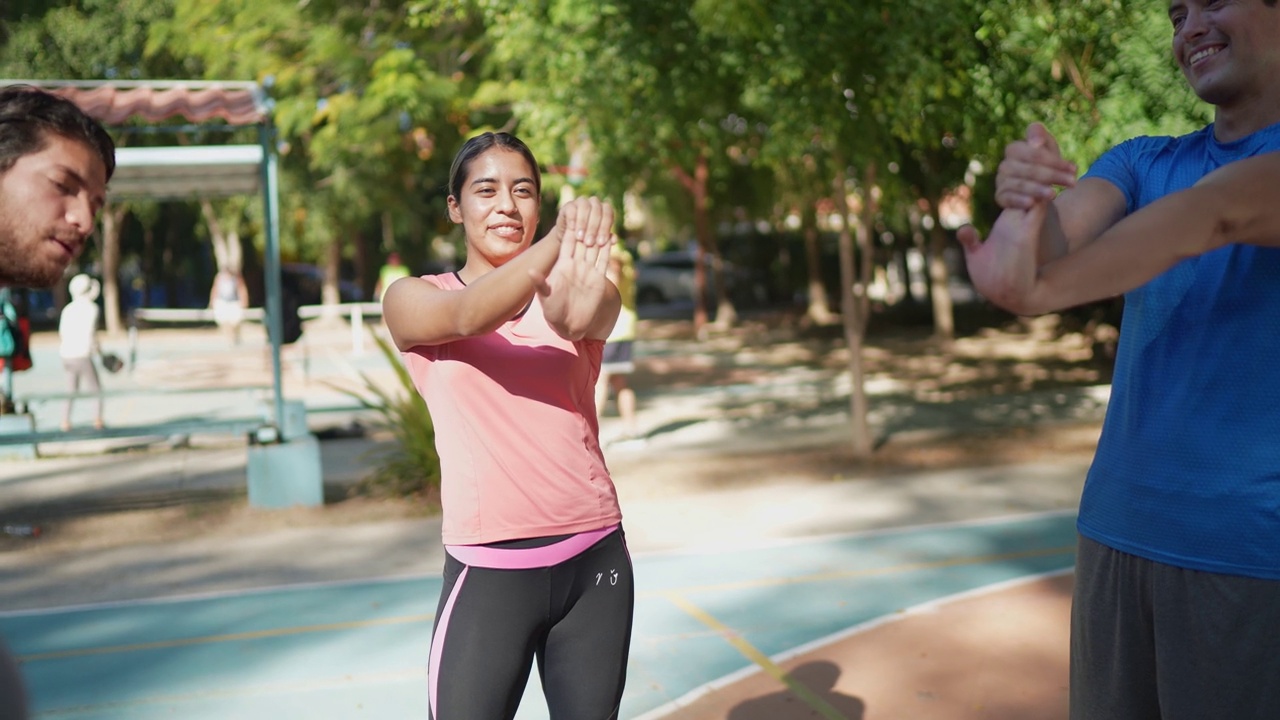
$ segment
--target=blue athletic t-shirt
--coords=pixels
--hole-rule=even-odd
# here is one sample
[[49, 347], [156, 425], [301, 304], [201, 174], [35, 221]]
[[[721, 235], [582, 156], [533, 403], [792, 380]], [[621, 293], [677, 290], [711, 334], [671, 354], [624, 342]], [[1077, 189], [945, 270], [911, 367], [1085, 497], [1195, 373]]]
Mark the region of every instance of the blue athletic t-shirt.
[[[1233, 245], [1182, 262], [1144, 286], [1127, 294], [1110, 400], [1098, 449], [1083, 491], [1078, 526], [1082, 535], [1124, 552], [1184, 568], [1280, 580], [1280, 249]], [[1129, 214], [1171, 193], [1188, 188], [1209, 172], [1234, 160], [1280, 150], [1280, 123], [1228, 144], [1214, 140], [1212, 126], [1183, 137], [1140, 137], [1120, 144], [1102, 156], [1085, 175], [1110, 181], [1125, 194]]]

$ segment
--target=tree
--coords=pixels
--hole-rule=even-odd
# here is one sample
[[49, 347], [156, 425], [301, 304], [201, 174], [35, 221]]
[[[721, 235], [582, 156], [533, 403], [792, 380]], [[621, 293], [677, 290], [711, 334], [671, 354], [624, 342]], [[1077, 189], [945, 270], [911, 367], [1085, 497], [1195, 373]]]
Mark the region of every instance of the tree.
[[[594, 151], [593, 175], [599, 188], [620, 206], [623, 193], [642, 182], [651, 188], [660, 186], [654, 176], [664, 174], [676, 179], [684, 190], [696, 240], [695, 253], [695, 325], [701, 329], [707, 322], [703, 254], [710, 256], [712, 272], [719, 272], [719, 254], [713, 222], [718, 189], [727, 190], [723, 180], [732, 172], [732, 152], [756, 126], [740, 110], [744, 68], [752, 60], [704, 27], [705, 14], [679, 0], [552, 0], [542, 3], [486, 4], [485, 15], [494, 43], [494, 59], [523, 92], [516, 112], [532, 137], [568, 148], [584, 132]], [[717, 281], [717, 323], [733, 323], [735, 313], [722, 281]]]
[[184, 49], [207, 78], [253, 79], [267, 86], [275, 102], [274, 118], [282, 153], [282, 239], [291, 241], [293, 252], [322, 255], [326, 264], [325, 304], [337, 303], [339, 266], [351, 239], [369, 222], [379, 222], [389, 209], [405, 214], [417, 212], [418, 199], [447, 174], [448, 159], [435, 155], [436, 146], [456, 141], [474, 122], [465, 98], [479, 83], [466, 71], [480, 27], [461, 5], [415, 16], [413, 4], [397, 0], [294, 2], [290, 0], [177, 0], [174, 19], [153, 28], [152, 46]]
[[[761, 161], [772, 167], [802, 218], [812, 217], [820, 206], [835, 210], [841, 278], [840, 297], [841, 317], [849, 350], [849, 369], [853, 390], [850, 401], [852, 427], [851, 444], [855, 456], [868, 456], [874, 446], [864, 386], [862, 348], [870, 312], [867, 292], [874, 261], [872, 230], [879, 210], [874, 193], [878, 167], [885, 162], [887, 146], [882, 128], [866, 110], [863, 100], [883, 61], [875, 51], [874, 37], [884, 24], [875, 8], [865, 5], [831, 1], [803, 3], [762, 3], [757, 0], [736, 0], [722, 11], [717, 29], [743, 55], [755, 55], [759, 60], [749, 65], [744, 95], [748, 109], [766, 120]], [[811, 239], [806, 242], [810, 272], [810, 314], [820, 320], [826, 311], [813, 297], [826, 297], [816, 273], [818, 248]], [[806, 226], [806, 236], [813, 239], [815, 231]], [[851, 195], [859, 197], [852, 207], [849, 201]]]

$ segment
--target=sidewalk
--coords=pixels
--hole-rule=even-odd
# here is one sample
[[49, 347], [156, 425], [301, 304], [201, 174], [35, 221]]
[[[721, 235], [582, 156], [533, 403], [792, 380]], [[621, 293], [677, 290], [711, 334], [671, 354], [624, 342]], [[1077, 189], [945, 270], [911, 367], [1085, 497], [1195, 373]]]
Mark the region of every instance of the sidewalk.
[[[249, 325], [243, 331], [241, 345], [231, 346], [214, 328], [141, 330], [134, 339], [122, 336], [103, 338], [103, 347], [120, 355], [128, 364], [116, 375], [99, 371], [105, 397], [105, 418], [108, 430], [173, 422], [259, 418], [274, 414], [273, 370], [267, 341], [260, 325]], [[303, 400], [312, 413], [333, 415], [314, 418], [313, 426], [322, 428], [349, 423], [352, 414], [330, 411], [355, 407], [358, 401], [332, 386], [361, 387], [360, 373], [369, 373], [379, 380], [390, 379], [389, 368], [367, 330], [362, 339], [362, 353], [353, 352], [350, 325], [311, 321], [302, 341], [282, 350], [282, 388], [286, 400]], [[14, 375], [15, 399], [28, 408], [38, 432], [58, 429], [68, 393], [54, 334], [42, 331], [32, 338], [33, 370]], [[42, 444], [40, 456], [99, 454], [138, 446], [143, 437]], [[91, 425], [93, 399], [82, 395], [74, 401], [72, 424], [77, 434]]]

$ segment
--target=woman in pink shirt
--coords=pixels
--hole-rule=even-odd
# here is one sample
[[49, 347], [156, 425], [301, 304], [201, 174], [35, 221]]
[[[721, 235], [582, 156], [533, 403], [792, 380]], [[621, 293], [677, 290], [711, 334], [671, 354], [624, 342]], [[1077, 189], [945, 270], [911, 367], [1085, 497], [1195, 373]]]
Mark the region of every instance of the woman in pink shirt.
[[526, 145], [507, 133], [485, 133], [466, 142], [454, 161], [449, 180], [448, 214], [466, 231], [467, 263], [457, 272], [396, 280], [383, 294], [385, 322], [433, 416], [442, 472], [443, 538], [448, 555], [429, 659], [430, 713], [435, 720], [496, 720], [513, 718], [535, 658], [552, 716], [559, 720], [616, 718], [624, 684], [634, 605], [633, 572], [623, 536], [617, 496], [599, 445], [594, 393], [605, 339], [613, 328], [621, 304], [617, 289], [606, 277], [613, 223], [612, 207], [589, 197], [562, 206], [555, 227], [535, 244], [541, 199], [538, 164]]

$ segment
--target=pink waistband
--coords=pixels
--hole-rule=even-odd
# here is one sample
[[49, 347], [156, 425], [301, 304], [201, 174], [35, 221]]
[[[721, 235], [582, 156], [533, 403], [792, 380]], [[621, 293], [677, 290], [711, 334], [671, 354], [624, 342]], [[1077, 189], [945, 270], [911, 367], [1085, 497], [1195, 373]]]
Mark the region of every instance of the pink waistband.
[[583, 532], [547, 546], [521, 549], [491, 547], [476, 545], [445, 545], [445, 551], [464, 565], [492, 569], [518, 570], [551, 567], [573, 558], [588, 549], [600, 540], [618, 529], [618, 524], [598, 530]]

